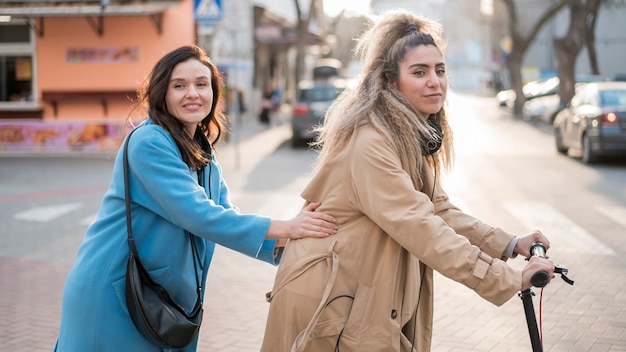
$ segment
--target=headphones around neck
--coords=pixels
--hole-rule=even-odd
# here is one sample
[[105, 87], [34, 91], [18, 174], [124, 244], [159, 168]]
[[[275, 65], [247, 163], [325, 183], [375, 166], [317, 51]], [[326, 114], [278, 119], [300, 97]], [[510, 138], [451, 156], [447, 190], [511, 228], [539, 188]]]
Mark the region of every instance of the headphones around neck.
[[425, 156], [431, 155], [440, 149], [443, 141], [444, 135], [442, 128], [439, 122], [436, 120], [435, 115], [432, 114], [428, 117], [427, 121], [430, 128], [431, 132], [430, 134], [422, 135], [422, 154]]

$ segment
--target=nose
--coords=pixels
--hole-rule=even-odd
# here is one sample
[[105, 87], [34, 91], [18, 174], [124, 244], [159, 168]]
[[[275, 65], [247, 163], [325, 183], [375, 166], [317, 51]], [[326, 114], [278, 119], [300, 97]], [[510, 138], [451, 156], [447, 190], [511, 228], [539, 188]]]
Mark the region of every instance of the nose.
[[438, 87], [440, 84], [439, 78], [436, 72], [434, 72], [430, 74], [427, 83], [429, 87]]
[[188, 89], [186, 95], [190, 98], [194, 98], [198, 96], [198, 92], [195, 86], [191, 85]]

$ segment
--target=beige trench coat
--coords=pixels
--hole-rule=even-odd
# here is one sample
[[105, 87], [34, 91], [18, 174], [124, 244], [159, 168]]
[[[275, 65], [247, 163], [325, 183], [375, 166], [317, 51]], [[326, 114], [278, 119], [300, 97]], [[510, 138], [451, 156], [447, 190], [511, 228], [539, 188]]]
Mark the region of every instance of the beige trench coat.
[[337, 234], [324, 239], [309, 238], [290, 241], [283, 254], [272, 292], [268, 293], [270, 307], [262, 352], [305, 351], [317, 352], [429, 351], [432, 333], [433, 299], [433, 269], [447, 277], [468, 286], [485, 299], [497, 305], [503, 304], [521, 288], [522, 278], [521, 272], [510, 267], [500, 259], [513, 236], [499, 229], [488, 226], [450, 204], [447, 195], [438, 187], [432, 193], [433, 176], [426, 180], [423, 191], [415, 191], [409, 175], [401, 166], [401, 159], [387, 141], [370, 126], [366, 125], [359, 128], [348, 145], [329, 165], [314, 176], [302, 195], [308, 202], [321, 201], [321, 210], [338, 218], [339, 230]]

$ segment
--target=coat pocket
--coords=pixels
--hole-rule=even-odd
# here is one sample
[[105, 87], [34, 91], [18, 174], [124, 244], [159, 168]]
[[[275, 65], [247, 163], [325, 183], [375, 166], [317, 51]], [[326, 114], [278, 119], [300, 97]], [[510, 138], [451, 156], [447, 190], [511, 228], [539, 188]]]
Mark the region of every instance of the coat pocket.
[[375, 288], [359, 283], [354, 298], [346, 323], [343, 333], [345, 336], [356, 337], [361, 335], [367, 332], [369, 335], [369, 331], [372, 327], [380, 325], [380, 322], [376, 321], [374, 314], [376, 303], [373, 301]]
[[[148, 271], [151, 278], [162, 286], [167, 287], [172, 286], [171, 284], [173, 277], [169, 266]], [[121, 277], [123, 278], [117, 280], [112, 283], [113, 288], [119, 301], [121, 306], [126, 314], [130, 316], [128, 312], [128, 308], [126, 300], [126, 276]], [[173, 297], [175, 296], [176, 292], [167, 292]]]

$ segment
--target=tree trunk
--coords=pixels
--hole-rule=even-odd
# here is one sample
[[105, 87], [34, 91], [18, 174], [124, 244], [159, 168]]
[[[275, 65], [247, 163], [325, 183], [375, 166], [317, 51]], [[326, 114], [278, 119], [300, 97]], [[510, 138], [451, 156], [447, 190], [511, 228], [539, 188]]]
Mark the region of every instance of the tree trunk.
[[575, 75], [575, 69], [578, 50], [575, 44], [565, 38], [558, 38], [554, 40], [554, 47], [557, 64], [557, 74], [560, 80], [559, 83], [560, 105], [565, 106], [574, 95], [575, 81], [574, 79]]
[[304, 78], [305, 68], [305, 61], [306, 51], [308, 44], [309, 25], [312, 18], [315, 14], [316, 5], [319, 0], [311, 0], [309, 10], [307, 14], [303, 15], [300, 7], [299, 0], [294, 0], [297, 14], [297, 23], [298, 41], [296, 45], [296, 81], [299, 81]]
[[595, 31], [595, 18], [603, 0], [569, 1], [568, 6], [570, 10], [570, 23], [569, 28], [565, 36], [554, 40], [554, 45], [557, 62], [557, 67], [558, 76], [560, 80], [559, 87], [560, 102], [561, 106], [566, 106], [575, 94], [575, 69], [577, 57], [585, 43], [587, 43], [589, 34]]
[[542, 27], [571, 0], [561, 0], [551, 5], [538, 19], [534, 25], [530, 26], [530, 31], [525, 37], [519, 30], [520, 25], [518, 17], [516, 2], [513, 0], [501, 0], [505, 6], [509, 16], [509, 32], [512, 42], [512, 49], [507, 58], [506, 66], [509, 71], [510, 82], [512, 89], [516, 92], [516, 97], [513, 109], [514, 116], [521, 116], [523, 106], [525, 102], [525, 97], [523, 93], [523, 83], [521, 73], [522, 60], [528, 48]]
[[522, 109], [525, 102], [525, 99], [522, 88], [523, 88], [523, 82], [521, 74], [521, 70], [523, 53], [519, 51], [511, 51], [511, 53], [507, 56], [506, 65], [509, 75], [510, 83], [513, 90], [515, 91], [516, 97], [513, 108], [514, 115], [518, 117], [521, 116]]
[[590, 67], [592, 74], [596, 75], [600, 75], [600, 71], [595, 43], [595, 31], [597, 16], [597, 11], [593, 16], [593, 17], [589, 26], [590, 30], [587, 33], [586, 44]]
[[308, 23], [300, 19], [297, 24], [298, 36], [298, 40], [296, 46], [296, 73], [295, 77], [297, 82], [303, 79], [305, 68], [306, 43], [308, 34]]

